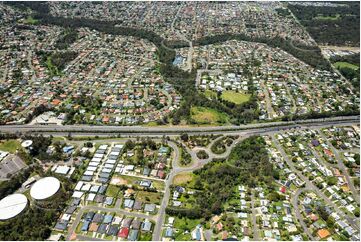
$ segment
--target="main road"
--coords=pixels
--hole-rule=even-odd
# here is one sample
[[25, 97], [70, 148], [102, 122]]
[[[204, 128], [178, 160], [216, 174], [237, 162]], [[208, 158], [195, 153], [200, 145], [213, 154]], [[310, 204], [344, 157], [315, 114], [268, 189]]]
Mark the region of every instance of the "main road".
[[123, 135], [146, 136], [178, 135], [182, 133], [203, 134], [239, 134], [241, 130], [248, 131], [265, 131], [287, 129], [301, 127], [313, 128], [343, 124], [347, 125], [361, 122], [360, 121], [360, 116], [348, 116], [344, 117], [338, 117], [319, 119], [313, 119], [294, 121], [272, 122], [252, 124], [243, 125], [211, 126], [174, 126], [156, 127], [134, 126], [125, 126], [75, 125], [57, 125], [53, 124], [43, 125], [39, 124], [33, 125], [0, 125], [0, 132], [9, 133], [24, 132], [38, 133], [46, 133], [50, 134], [61, 133], [66, 135], [69, 133], [80, 133], [83, 135], [93, 134], [94, 135], [100, 134], [113, 135], [119, 134]]

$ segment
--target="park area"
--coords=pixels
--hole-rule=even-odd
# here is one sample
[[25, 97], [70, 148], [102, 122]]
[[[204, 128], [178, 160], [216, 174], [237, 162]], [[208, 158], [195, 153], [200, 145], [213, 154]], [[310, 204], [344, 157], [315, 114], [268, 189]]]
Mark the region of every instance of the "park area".
[[191, 110], [191, 118], [194, 123], [199, 124], [226, 124], [228, 121], [227, 115], [223, 113], [221, 113], [215, 110], [210, 108], [198, 107], [192, 107]]
[[173, 179], [173, 184], [176, 185], [182, 185], [187, 183], [188, 182], [192, 181], [194, 175], [192, 174], [194, 173], [188, 172], [184, 172], [177, 174]]
[[337, 62], [333, 64], [335, 65], [335, 67], [340, 69], [341, 68], [349, 68], [355, 70], [356, 70], [360, 67], [359, 66], [346, 62]]
[[239, 93], [240, 92], [230, 91], [223, 91], [221, 97], [224, 100], [235, 103], [236, 104], [241, 104], [246, 102], [250, 100], [251, 94]]
[[10, 140], [6, 141], [0, 141], [0, 150], [3, 151], [9, 152], [11, 153], [15, 153], [17, 149], [18, 150], [22, 149], [21, 148], [21, 145], [19, 141], [15, 140]]

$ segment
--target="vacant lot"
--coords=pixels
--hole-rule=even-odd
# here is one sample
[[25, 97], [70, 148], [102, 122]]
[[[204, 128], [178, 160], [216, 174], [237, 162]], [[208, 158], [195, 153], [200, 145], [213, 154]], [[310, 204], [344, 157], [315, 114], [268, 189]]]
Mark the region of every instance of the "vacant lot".
[[201, 107], [192, 107], [191, 110], [191, 117], [194, 122], [198, 124], [223, 124], [227, 123], [227, 115], [223, 113], [221, 113], [213, 109]]
[[236, 104], [241, 104], [245, 102], [249, 101], [249, 100], [251, 96], [250, 94], [240, 93], [233, 91], [223, 91], [221, 97], [223, 99], [232, 102]]
[[6, 141], [0, 141], [0, 150], [5, 151], [12, 153], [15, 153], [17, 149], [21, 150], [21, 143], [16, 140], [10, 140]]
[[173, 184], [175, 185], [179, 185], [184, 184], [192, 180], [193, 176], [194, 175], [190, 172], [183, 172], [181, 173], [176, 175], [173, 179]]
[[162, 196], [161, 194], [156, 192], [138, 191], [136, 196], [136, 200], [139, 200], [145, 203], [153, 203], [159, 205], [160, 205], [161, 200]]
[[110, 184], [107, 189], [106, 194], [108, 196], [113, 197], [117, 197], [118, 194], [120, 190], [119, 187]]
[[28, 16], [23, 22], [25, 24], [33, 24], [34, 25], [38, 23], [39, 21], [38, 20], [33, 18], [32, 16]]

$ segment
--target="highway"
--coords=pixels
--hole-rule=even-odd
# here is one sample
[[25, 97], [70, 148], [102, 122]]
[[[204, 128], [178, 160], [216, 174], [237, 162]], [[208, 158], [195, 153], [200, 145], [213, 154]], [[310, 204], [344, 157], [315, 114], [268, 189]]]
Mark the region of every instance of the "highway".
[[320, 119], [311, 119], [299, 121], [276, 122], [260, 123], [243, 125], [213, 126], [174, 126], [156, 127], [134, 126], [110, 126], [76, 125], [55, 125], [51, 124], [47, 125], [0, 125], [0, 132], [10, 133], [23, 132], [55, 134], [59, 133], [64, 136], [69, 133], [73, 134], [80, 133], [84, 136], [89, 135], [98, 135], [102, 134], [109, 135], [116, 135], [118, 134], [125, 135], [149, 136], [153, 135], [157, 136], [168, 135], [177, 135], [182, 133], [203, 134], [239, 134], [241, 130], [260, 132], [273, 130], [277, 131], [283, 129], [302, 127], [316, 128], [320, 126], [329, 126], [343, 124], [347, 125], [361, 122], [360, 121], [360, 116], [349, 116], [345, 117], [339, 117]]

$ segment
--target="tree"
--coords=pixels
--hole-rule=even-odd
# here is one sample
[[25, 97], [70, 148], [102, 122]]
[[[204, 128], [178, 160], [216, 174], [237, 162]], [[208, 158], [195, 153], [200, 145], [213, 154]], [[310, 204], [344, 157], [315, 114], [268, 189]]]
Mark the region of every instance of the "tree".
[[188, 142], [189, 137], [187, 133], [183, 133], [183, 135], [182, 133], [180, 137], [182, 141], [187, 142]]
[[357, 217], [360, 217], [360, 209], [358, 206], [354, 211], [354, 215]]
[[338, 180], [337, 181], [337, 177], [328, 177], [327, 180], [327, 184], [330, 186], [336, 185]]
[[275, 202], [279, 201], [281, 197], [280, 197], [279, 193], [275, 192], [271, 192], [268, 196], [268, 199], [273, 202]]

